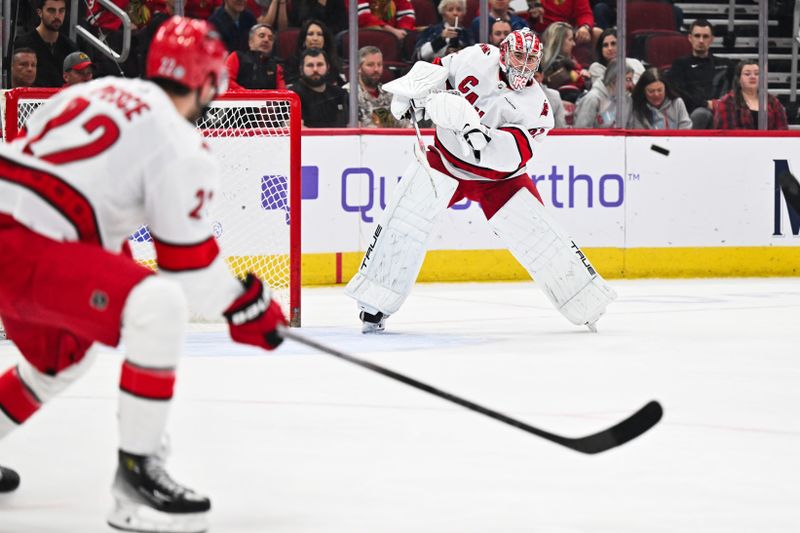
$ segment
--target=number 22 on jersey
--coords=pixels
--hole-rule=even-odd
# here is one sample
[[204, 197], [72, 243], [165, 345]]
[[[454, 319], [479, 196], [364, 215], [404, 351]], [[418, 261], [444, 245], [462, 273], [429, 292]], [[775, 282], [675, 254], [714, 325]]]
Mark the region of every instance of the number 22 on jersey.
[[[93, 138], [84, 144], [45, 154], [38, 154], [39, 158], [54, 164], [66, 164], [94, 157], [111, 147], [118, 139], [120, 135], [120, 128], [110, 116], [103, 114], [93, 114], [81, 122], [82, 129]], [[69, 102], [61, 113], [48, 121], [43, 127], [41, 132], [26, 143], [23, 152], [29, 155], [33, 155], [33, 146], [54, 130], [64, 126], [81, 117], [91, 103], [84, 98], [78, 97]], [[99, 131], [99, 136], [95, 133]]]

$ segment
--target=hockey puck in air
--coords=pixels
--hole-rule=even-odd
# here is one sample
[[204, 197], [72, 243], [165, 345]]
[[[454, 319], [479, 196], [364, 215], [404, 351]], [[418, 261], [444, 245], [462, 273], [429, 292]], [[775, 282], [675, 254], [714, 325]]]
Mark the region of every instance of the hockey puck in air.
[[665, 156], [668, 156], [670, 152], [669, 150], [654, 144], [652, 145], [651, 146], [651, 150], [652, 150], [661, 154]]

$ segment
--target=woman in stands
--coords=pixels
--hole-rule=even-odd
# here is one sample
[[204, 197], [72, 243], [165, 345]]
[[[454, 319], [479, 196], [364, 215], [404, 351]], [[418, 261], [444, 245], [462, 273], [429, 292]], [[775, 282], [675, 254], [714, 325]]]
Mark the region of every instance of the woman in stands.
[[[603, 78], [608, 62], [616, 59], [617, 53], [617, 31], [614, 26], [603, 31], [596, 43], [595, 48], [595, 60], [590, 66], [588, 71], [590, 75], [592, 83]], [[633, 69], [634, 77], [634, 83], [637, 83], [639, 78], [645, 70], [644, 66], [638, 59], [632, 58], [626, 58], [626, 64]]]
[[289, 55], [283, 49], [280, 53], [285, 55], [285, 63], [284, 74], [287, 85], [293, 83], [300, 77], [301, 56], [306, 49], [316, 48], [325, 51], [329, 59], [328, 83], [339, 86], [343, 85], [344, 81], [340, 72], [339, 62], [334, 39], [330, 30], [325, 23], [317, 19], [309, 19], [304, 22], [298, 34], [295, 50]]
[[692, 123], [683, 100], [672, 92], [666, 79], [654, 67], [645, 71], [632, 91], [632, 112], [628, 122], [628, 128], [635, 129], [691, 129]]
[[[758, 129], [759, 95], [758, 91], [759, 77], [759, 66], [755, 60], [743, 60], [736, 67], [733, 83], [733, 89], [721, 98], [714, 111], [713, 129]], [[788, 130], [786, 110], [774, 95], [767, 94], [767, 130]]]
[[469, 28], [464, 26], [464, 16], [466, 12], [466, 0], [441, 0], [437, 9], [442, 17], [442, 21], [429, 27], [422, 33], [417, 41], [415, 49], [415, 58], [430, 62], [436, 58], [440, 58], [450, 53], [474, 44], [472, 33]]
[[288, 17], [290, 26], [297, 27], [302, 26], [303, 22], [312, 19], [316, 19], [325, 23], [334, 35], [341, 31], [346, 30], [348, 26], [347, 13], [343, 0], [292, 0], [289, 5]]
[[585, 87], [585, 80], [589, 78], [589, 74], [573, 56], [573, 50], [575, 46], [574, 32], [572, 26], [565, 22], [555, 22], [548, 26], [542, 37], [544, 44], [543, 58], [541, 67], [544, 77], [544, 82], [548, 87], [558, 90], [565, 85], [572, 85], [579, 91], [583, 91]]
[[[578, 101], [574, 115], [574, 128], [612, 128], [617, 127], [617, 97], [616, 90], [618, 74], [616, 67], [616, 61], [612, 60], [609, 64], [603, 79], [593, 84], [591, 90]], [[625, 90], [625, 105], [630, 105], [630, 92], [633, 88], [632, 77], [632, 69], [626, 65]]]

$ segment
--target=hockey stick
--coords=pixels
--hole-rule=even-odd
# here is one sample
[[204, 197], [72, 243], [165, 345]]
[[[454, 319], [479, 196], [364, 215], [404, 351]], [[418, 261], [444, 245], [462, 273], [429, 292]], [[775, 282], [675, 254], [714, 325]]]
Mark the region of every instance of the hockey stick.
[[414, 128], [417, 141], [417, 145], [414, 150], [415, 156], [425, 171], [429, 178], [435, 197], [438, 198], [438, 190], [431, 174], [431, 169], [426, 157], [426, 146], [421, 134], [416, 117], [416, 109], [412, 100], [410, 108], [410, 119]]
[[790, 171], [786, 170], [779, 177], [780, 185], [787, 203], [798, 213], [800, 213], [800, 184], [795, 176]]
[[641, 435], [651, 428], [662, 418], [663, 412], [661, 405], [656, 401], [650, 401], [635, 413], [612, 427], [588, 436], [576, 438], [565, 437], [545, 431], [505, 415], [381, 366], [332, 348], [282, 327], [278, 330], [281, 336], [357, 365], [466, 408], [560, 445], [585, 454], [596, 454], [621, 445]]

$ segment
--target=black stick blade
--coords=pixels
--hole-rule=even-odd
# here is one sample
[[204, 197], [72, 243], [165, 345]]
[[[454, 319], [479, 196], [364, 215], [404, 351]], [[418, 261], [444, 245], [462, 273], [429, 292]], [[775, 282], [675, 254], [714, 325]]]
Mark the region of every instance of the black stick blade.
[[579, 452], [589, 454], [596, 454], [624, 444], [638, 437], [650, 429], [660, 421], [663, 415], [663, 409], [657, 401], [650, 401], [635, 413], [621, 422], [610, 428], [586, 437], [572, 439], [563, 437], [555, 442]]
[[589, 454], [599, 453], [621, 445], [645, 433], [662, 418], [663, 410], [658, 402], [652, 401], [624, 420], [610, 428], [586, 437], [572, 438], [554, 434], [478, 404], [389, 369], [346, 353], [305, 337], [284, 327], [279, 327], [280, 335], [323, 352], [372, 371], [471, 410], [552, 442], [579, 452]]

